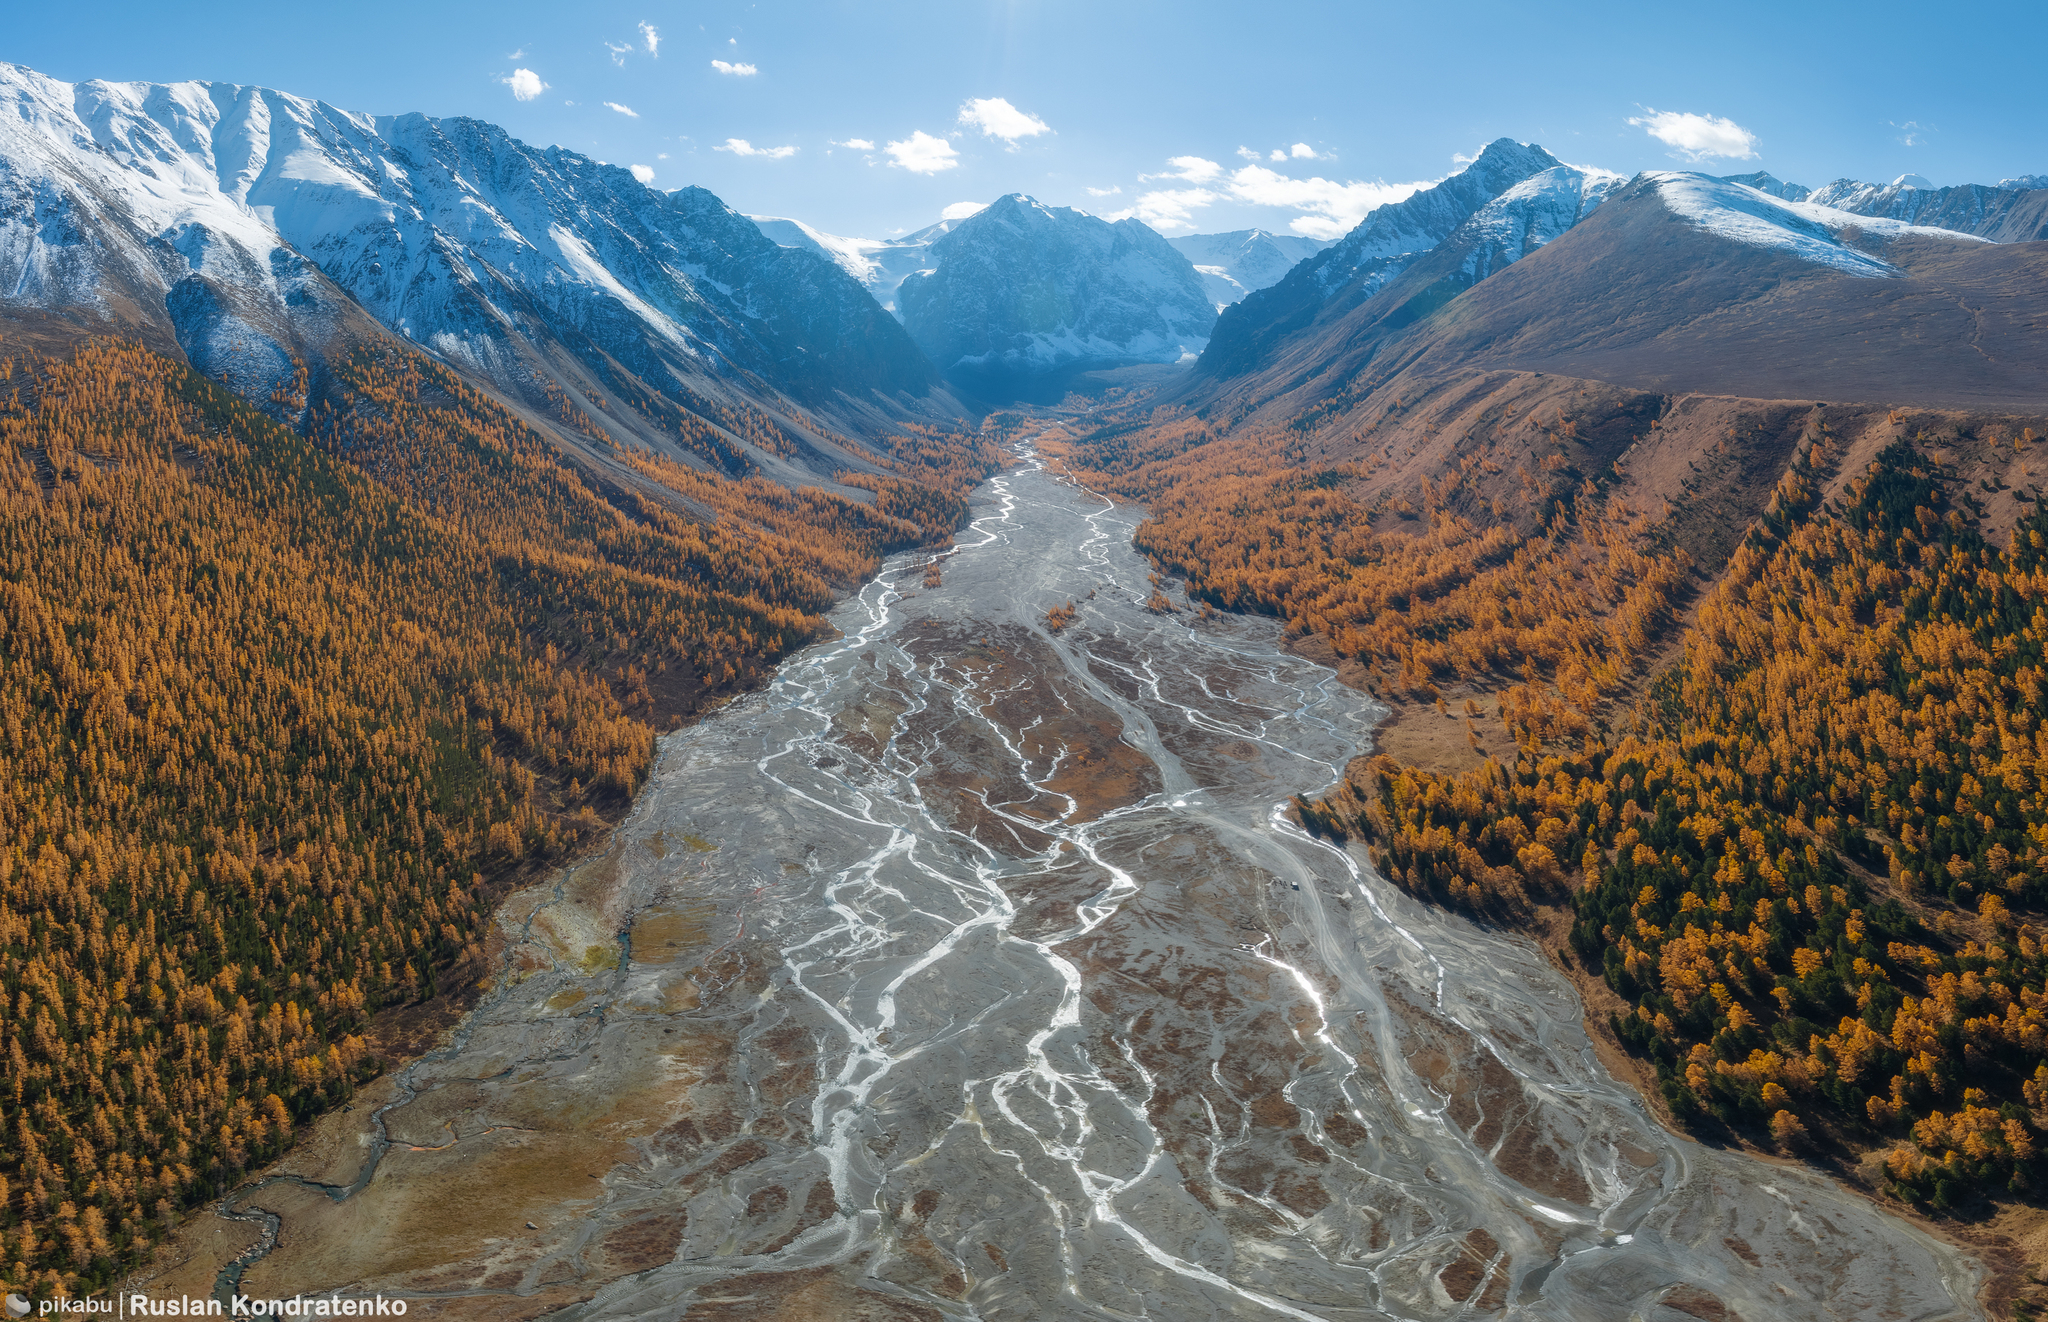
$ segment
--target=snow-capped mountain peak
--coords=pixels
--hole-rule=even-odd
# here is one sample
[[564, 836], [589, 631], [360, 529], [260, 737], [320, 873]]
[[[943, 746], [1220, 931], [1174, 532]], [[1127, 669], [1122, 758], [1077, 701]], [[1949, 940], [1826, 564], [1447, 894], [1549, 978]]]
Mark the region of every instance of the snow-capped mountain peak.
[[1107, 221], [1076, 209], [1050, 206], [1022, 193], [1001, 197], [929, 245], [930, 268], [906, 278], [899, 293], [905, 325], [941, 369], [972, 380], [975, 389], [994, 394], [1018, 389], [1021, 381], [1076, 367], [1119, 363], [1192, 361], [1206, 343], [1217, 315], [1191, 264], [1162, 237], [1137, 220]]

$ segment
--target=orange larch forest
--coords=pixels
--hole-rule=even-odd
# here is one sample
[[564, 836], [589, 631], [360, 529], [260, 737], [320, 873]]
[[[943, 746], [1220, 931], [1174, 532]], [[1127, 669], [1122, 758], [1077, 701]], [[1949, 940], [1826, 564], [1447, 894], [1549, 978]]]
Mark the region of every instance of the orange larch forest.
[[1696, 601], [1687, 556], [1656, 517], [1627, 510], [1607, 491], [1616, 471], [1577, 477], [1557, 450], [1483, 526], [1450, 511], [1447, 498], [1485, 462], [1473, 454], [1409, 498], [1371, 489], [1367, 464], [1312, 464], [1314, 425], [1220, 431], [1201, 418], [1127, 411], [1059, 453], [1081, 481], [1152, 503], [1136, 543], [1200, 601], [1280, 616], [1296, 638], [1320, 640], [1394, 701], [1445, 706], [1440, 686], [1491, 690], [1491, 711], [1466, 700], [1466, 722], [1498, 717], [1514, 748], [1461, 772], [1362, 758], [1332, 793], [1296, 806], [1311, 831], [1367, 839], [1383, 874], [1412, 893], [1514, 926], [1545, 905], [1565, 908], [1570, 952], [1626, 1002], [1611, 1029], [1653, 1067], [1662, 1099], [1679, 1123], [1811, 1152], [1879, 1151], [1890, 1193], [1936, 1211], [1985, 1195], [2039, 1197], [2048, 1099], [2048, 858], [2048, 731], [2041, 716], [2048, 636], [2048, 508], [2036, 502], [2006, 537], [1987, 539], [1980, 506], [1936, 442], [2024, 454], [2034, 434], [1903, 434], [1822, 498], [1843, 463], [1843, 439], [1816, 422], [1732, 560]]
[[336, 388], [306, 411], [304, 375], [276, 408], [309, 419], [303, 436], [169, 359], [130, 344], [94, 340], [63, 361], [0, 347], [0, 935], [0, 1264], [22, 1288], [94, 1288], [137, 1259], [180, 1210], [231, 1184], [290, 1140], [293, 1123], [342, 1098], [377, 1065], [364, 1041], [368, 1014], [478, 980], [494, 896], [515, 876], [589, 843], [649, 774], [655, 733], [757, 681], [778, 657], [821, 634], [834, 593], [872, 574], [885, 554], [944, 541], [965, 516], [964, 491], [990, 469], [993, 450], [975, 438], [911, 432], [881, 462], [893, 475], [848, 475], [872, 500], [712, 473], [612, 448], [677, 499], [604, 489], [544, 438], [436, 363], [398, 347], [362, 348], [338, 368]]

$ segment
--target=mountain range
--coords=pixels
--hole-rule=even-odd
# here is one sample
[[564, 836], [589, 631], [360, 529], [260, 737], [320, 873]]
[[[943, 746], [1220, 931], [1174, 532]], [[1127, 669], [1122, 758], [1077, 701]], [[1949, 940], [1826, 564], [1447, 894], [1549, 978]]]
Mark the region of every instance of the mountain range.
[[911, 336], [835, 263], [776, 243], [704, 189], [658, 193], [624, 170], [560, 148], [534, 149], [480, 120], [355, 114], [272, 90], [218, 83], [63, 83], [14, 64], [0, 68], [0, 313], [27, 335], [119, 330], [175, 352], [252, 399], [269, 400], [306, 364], [317, 396], [325, 361], [384, 333], [431, 351], [575, 447], [589, 431], [645, 444], [687, 464], [760, 469], [802, 481], [870, 466], [857, 440], [901, 421], [956, 421], [963, 413]]
[[[1649, 380], [1682, 380], [1690, 335], [1723, 335], [1794, 305], [1834, 317], [1878, 289], [1814, 279], [1881, 280], [1885, 315], [1917, 319], [1935, 348], [1912, 367], [1956, 397], [2030, 388], [2028, 367], [1985, 355], [2005, 312], [1986, 313], [1972, 351], [1951, 365], [1930, 282], [1997, 283], [2027, 258], [1998, 249], [2048, 237], [2048, 195], [2031, 176], [1937, 190], [1911, 175], [1882, 186], [1840, 179], [1814, 191], [1767, 175], [1618, 174], [1564, 162], [1539, 146], [1500, 138], [1454, 175], [1372, 212], [1335, 244], [1256, 230], [1165, 238], [1136, 220], [1111, 221], [1018, 194], [890, 241], [843, 238], [790, 218], [744, 217], [701, 188], [655, 191], [624, 170], [557, 147], [538, 150], [479, 120], [357, 114], [269, 89], [219, 83], [64, 83], [16, 65], [0, 68], [0, 316], [29, 338], [119, 329], [174, 352], [258, 402], [275, 397], [303, 363], [317, 392], [323, 364], [367, 337], [394, 336], [442, 358], [575, 448], [595, 433], [648, 446], [688, 464], [807, 481], [866, 466], [865, 441], [898, 424], [962, 421], [977, 401], [1056, 396], [1077, 373], [1134, 363], [1194, 366], [1170, 391], [1190, 402], [1286, 400], [1311, 376], [1322, 391], [1385, 356], [1560, 362], [1596, 352]], [[1624, 271], [1646, 291], [1662, 282], [1701, 293], [1607, 315]], [[1771, 380], [1802, 380], [1798, 354], [1772, 357]], [[1540, 253], [1548, 259], [1481, 297], [1466, 298]], [[1750, 355], [1716, 356], [1723, 375]], [[1592, 225], [1624, 197], [1624, 217]], [[1966, 251], [1941, 235], [1990, 241]]]
[[1837, 184], [1813, 192], [1760, 175], [1728, 179], [1683, 172], [1648, 172], [1631, 180], [1556, 164], [1541, 149], [1496, 142], [1465, 175], [1375, 212], [1342, 241], [1223, 314], [1210, 348], [1172, 397], [1187, 404], [1275, 418], [1381, 389], [1390, 382], [1466, 370], [1512, 369], [1557, 372], [1660, 391], [1700, 390], [1748, 396], [1834, 396], [1960, 406], [2034, 401], [2048, 392], [2048, 372], [2030, 340], [2048, 303], [2048, 251], [2033, 241], [2048, 191]]

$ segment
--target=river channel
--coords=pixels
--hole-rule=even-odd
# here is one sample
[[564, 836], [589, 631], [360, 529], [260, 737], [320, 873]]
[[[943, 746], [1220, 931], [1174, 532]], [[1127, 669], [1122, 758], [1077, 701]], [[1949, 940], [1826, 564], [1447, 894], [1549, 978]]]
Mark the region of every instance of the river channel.
[[[1566, 1320], [1975, 1318], [1980, 1266], [1814, 1174], [1674, 1138], [1595, 1059], [1575, 993], [1531, 943], [1411, 901], [1352, 853], [1306, 837], [1282, 816], [1290, 794], [1320, 792], [1369, 741], [1377, 709], [1326, 669], [1287, 653], [1273, 621], [1148, 611], [1148, 566], [1129, 546], [1138, 512], [1059, 481], [1029, 454], [977, 492], [976, 518], [930, 582], [923, 556], [896, 561], [833, 616], [842, 635], [785, 661], [773, 685], [662, 741], [656, 772], [608, 853], [505, 906], [498, 949], [506, 971], [451, 1044], [383, 1083], [344, 1135], [238, 1202], [282, 1217], [283, 1243], [247, 1268], [250, 1294], [340, 1288], [406, 1293], [423, 1316], [626, 1318], [1342, 1319], [1501, 1316]], [[1072, 602], [1072, 623], [1053, 631], [1046, 612]]]

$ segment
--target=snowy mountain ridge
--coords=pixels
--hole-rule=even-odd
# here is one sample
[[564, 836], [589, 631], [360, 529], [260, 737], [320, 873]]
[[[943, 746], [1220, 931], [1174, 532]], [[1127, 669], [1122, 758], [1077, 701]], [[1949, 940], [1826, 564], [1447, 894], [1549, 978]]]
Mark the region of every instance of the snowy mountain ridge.
[[1962, 232], [2003, 243], [2048, 240], [2048, 188], [2040, 175], [2003, 180], [1996, 186], [1968, 184], [1937, 188], [1919, 175], [1902, 175], [1887, 186], [1840, 178], [1814, 191], [1804, 200], [1853, 214]]
[[872, 409], [891, 396], [927, 392], [936, 378], [905, 333], [833, 262], [770, 243], [753, 224], [701, 188], [655, 192], [626, 171], [559, 148], [535, 149], [478, 120], [362, 115], [268, 89], [218, 83], [64, 83], [20, 66], [0, 64], [0, 309], [57, 311], [95, 321], [164, 321], [195, 365], [259, 399], [360, 312], [516, 396], [567, 356], [598, 376], [622, 366], [656, 389], [677, 395], [755, 391], [749, 377], [810, 403]]
[[1917, 226], [1886, 218], [1861, 215], [1813, 201], [1790, 202], [1742, 184], [1725, 183], [1702, 175], [1678, 172], [1648, 172], [1643, 177], [1653, 183], [1665, 205], [1700, 229], [1749, 246], [1787, 252], [1809, 263], [1827, 266], [1854, 276], [1884, 278], [1902, 275], [1898, 268], [1851, 240], [1850, 235], [1866, 245], [1872, 237], [1887, 241], [1911, 235], [1986, 242], [1976, 236], [1932, 226]]

